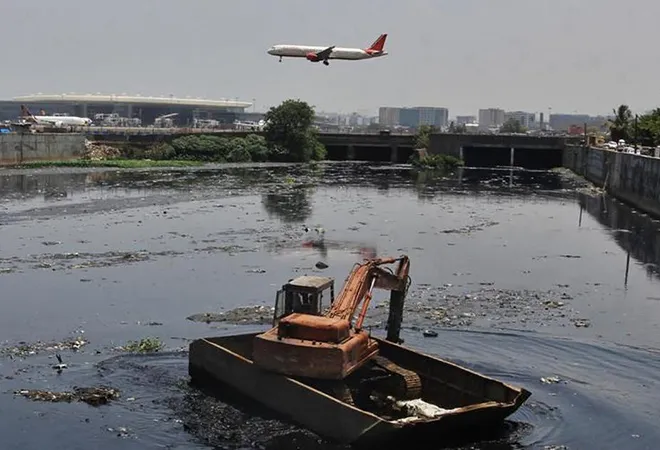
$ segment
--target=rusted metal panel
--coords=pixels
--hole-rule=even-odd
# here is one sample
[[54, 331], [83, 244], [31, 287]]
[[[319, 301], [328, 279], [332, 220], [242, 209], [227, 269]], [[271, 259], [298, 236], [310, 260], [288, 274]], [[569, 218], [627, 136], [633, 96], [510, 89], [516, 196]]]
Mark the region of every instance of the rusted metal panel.
[[344, 319], [294, 313], [280, 320], [278, 327], [278, 336], [299, 339], [332, 343], [338, 343], [349, 337], [349, 331], [350, 325], [348, 321]]
[[377, 354], [378, 348], [376, 342], [368, 336], [366, 332], [355, 333], [339, 344], [291, 338], [278, 338], [276, 328], [255, 337], [252, 357], [256, 365], [269, 370], [292, 376], [297, 376], [321, 379], [343, 379], [351, 373], [367, 360]]

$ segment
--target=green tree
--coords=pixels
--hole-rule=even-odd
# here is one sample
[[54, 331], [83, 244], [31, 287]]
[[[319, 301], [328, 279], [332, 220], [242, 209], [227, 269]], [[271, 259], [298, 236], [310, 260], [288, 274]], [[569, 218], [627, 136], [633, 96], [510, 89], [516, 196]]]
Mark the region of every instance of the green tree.
[[272, 159], [283, 161], [294, 161], [299, 162], [324, 159], [326, 154], [325, 147], [320, 143], [312, 126], [315, 115], [314, 109], [304, 101], [289, 99], [278, 106], [270, 108], [264, 118], [267, 124], [264, 128], [266, 140], [270, 148]]
[[646, 146], [655, 146], [660, 145], [660, 108], [657, 108], [647, 114], [643, 115], [638, 118], [637, 129], [637, 138], [640, 144]]
[[632, 113], [628, 105], [623, 104], [613, 110], [614, 114], [614, 119], [610, 121], [609, 125], [611, 140], [616, 141], [623, 139], [627, 142], [630, 140], [631, 132], [631, 127]]
[[267, 142], [265, 137], [255, 134], [248, 134], [244, 139], [244, 144], [245, 148], [251, 156], [252, 161], [259, 162], [266, 162], [269, 158], [269, 150]]
[[439, 132], [438, 128], [432, 125], [422, 125], [418, 128], [415, 140], [415, 144], [416, 148], [420, 148], [429, 149], [430, 145], [430, 138], [431, 134]]
[[500, 128], [500, 133], [522, 133], [526, 132], [526, 128], [520, 123], [520, 121], [514, 118], [511, 118], [505, 122]]

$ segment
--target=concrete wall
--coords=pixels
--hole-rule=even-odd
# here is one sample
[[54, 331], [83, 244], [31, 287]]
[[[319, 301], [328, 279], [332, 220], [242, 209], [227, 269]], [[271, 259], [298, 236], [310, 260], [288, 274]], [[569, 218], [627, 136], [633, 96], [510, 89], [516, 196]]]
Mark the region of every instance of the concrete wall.
[[67, 160], [79, 158], [83, 153], [85, 146], [85, 136], [81, 134], [59, 133], [11, 133], [9, 134], [0, 134], [0, 165], [14, 164], [31, 161], [60, 160]]
[[653, 216], [660, 217], [660, 159], [657, 158], [619, 152], [590, 147], [568, 146], [564, 149], [563, 165], [600, 187], [604, 188], [609, 194]]

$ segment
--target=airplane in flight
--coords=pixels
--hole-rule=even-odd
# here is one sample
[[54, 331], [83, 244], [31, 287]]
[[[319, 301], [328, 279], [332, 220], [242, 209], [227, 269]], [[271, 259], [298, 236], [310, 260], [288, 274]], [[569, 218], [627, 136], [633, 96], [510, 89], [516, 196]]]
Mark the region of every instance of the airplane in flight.
[[322, 61], [324, 65], [329, 66], [329, 59], [348, 60], [361, 60], [384, 56], [388, 54], [384, 49], [387, 34], [382, 34], [367, 49], [355, 48], [345, 48], [333, 46], [326, 47], [320, 46], [290, 45], [285, 44], [275, 45], [267, 51], [268, 54], [279, 57], [281, 63], [283, 57], [304, 58], [312, 62], [317, 62]]
[[70, 126], [87, 126], [91, 125], [93, 121], [91, 119], [84, 117], [61, 115], [48, 116], [44, 114], [40, 115], [34, 115], [29, 111], [25, 105], [21, 105], [21, 117], [27, 122], [39, 125], [49, 125], [57, 127]]

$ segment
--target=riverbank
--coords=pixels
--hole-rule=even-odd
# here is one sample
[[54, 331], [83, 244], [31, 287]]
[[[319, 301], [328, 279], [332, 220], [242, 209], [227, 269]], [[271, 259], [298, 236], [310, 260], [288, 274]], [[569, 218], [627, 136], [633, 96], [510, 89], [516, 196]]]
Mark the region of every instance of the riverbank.
[[660, 159], [643, 155], [619, 152], [594, 147], [568, 146], [564, 149], [563, 160], [563, 166], [591, 182], [619, 200], [657, 218], [660, 218]]
[[163, 160], [141, 159], [116, 159], [100, 160], [78, 159], [70, 160], [42, 161], [32, 161], [9, 165], [4, 166], [8, 169], [31, 169], [55, 167], [71, 167], [75, 168], [80, 167], [84, 168], [89, 167], [129, 168], [176, 167], [192, 167], [201, 166], [207, 163], [202, 161], [184, 160]]

